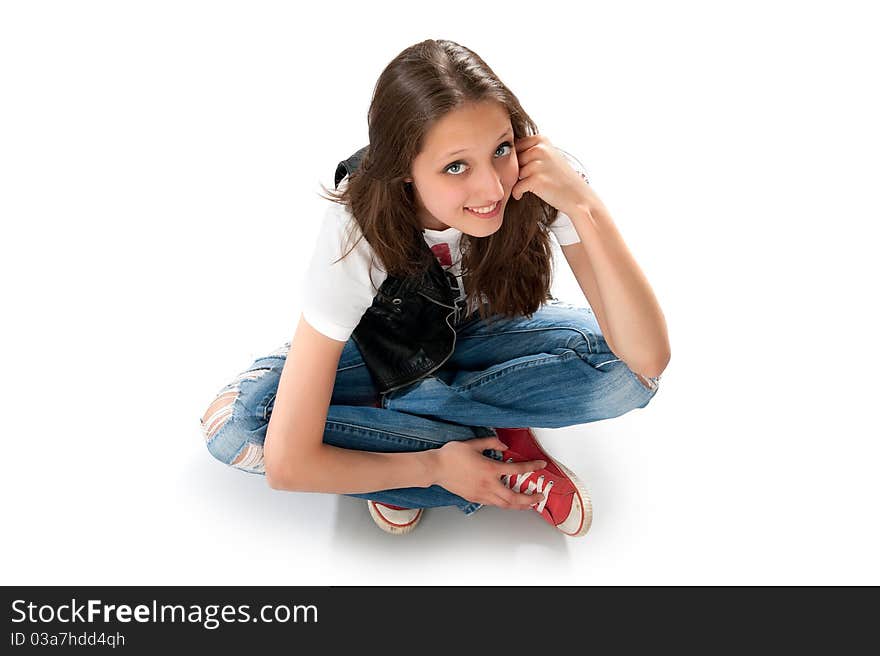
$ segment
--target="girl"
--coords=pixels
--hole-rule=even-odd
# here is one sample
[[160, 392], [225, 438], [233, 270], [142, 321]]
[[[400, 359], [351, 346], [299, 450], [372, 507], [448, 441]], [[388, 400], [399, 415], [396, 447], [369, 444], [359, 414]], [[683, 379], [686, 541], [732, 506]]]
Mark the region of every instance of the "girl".
[[[541, 447], [529, 427], [565, 427], [617, 416], [649, 404], [671, 355], [664, 316], [648, 283], [583, 171], [542, 135], [513, 94], [474, 52], [450, 40], [427, 40], [403, 50], [380, 75], [369, 110], [369, 145], [340, 163], [326, 215], [303, 288], [303, 310], [291, 342], [256, 361], [221, 390], [200, 419], [209, 452], [226, 465], [265, 476], [272, 489], [337, 493], [365, 499], [372, 517], [383, 531], [409, 533], [421, 520], [424, 508], [453, 505], [469, 515], [485, 504], [534, 511], [565, 535], [584, 536], [591, 523], [591, 502], [582, 482]], [[589, 304], [580, 308], [560, 301], [550, 294], [553, 233]]]

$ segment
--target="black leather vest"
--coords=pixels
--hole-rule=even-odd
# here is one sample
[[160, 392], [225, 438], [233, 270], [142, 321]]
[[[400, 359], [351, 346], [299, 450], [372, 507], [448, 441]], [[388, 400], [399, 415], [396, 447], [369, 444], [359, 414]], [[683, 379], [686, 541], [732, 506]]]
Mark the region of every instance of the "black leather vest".
[[[465, 309], [461, 300], [457, 306], [458, 286], [455, 276], [443, 269], [423, 238], [419, 243], [430, 263], [421, 274], [401, 277], [388, 274], [352, 334], [352, 338], [358, 347], [379, 391], [383, 394], [420, 380], [442, 366], [454, 351], [456, 339], [456, 326], [463, 317]], [[338, 188], [340, 181], [356, 169], [367, 149], [366, 145], [338, 164], [333, 185]]]

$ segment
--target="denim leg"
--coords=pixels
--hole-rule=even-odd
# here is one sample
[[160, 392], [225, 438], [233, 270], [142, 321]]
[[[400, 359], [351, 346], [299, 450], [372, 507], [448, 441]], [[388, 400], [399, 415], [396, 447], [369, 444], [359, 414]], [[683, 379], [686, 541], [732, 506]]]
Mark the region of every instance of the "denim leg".
[[[380, 397], [355, 343], [349, 339], [341, 355], [324, 433], [324, 442], [338, 447], [377, 452], [405, 452], [439, 448], [449, 440], [466, 440], [495, 434], [491, 429], [454, 424], [374, 407]], [[264, 475], [263, 446], [281, 375], [290, 344], [286, 343], [274, 352], [255, 361], [221, 390], [200, 421], [209, 452], [223, 463], [249, 473]], [[345, 495], [412, 508], [425, 507], [456, 506], [469, 515], [481, 506], [435, 485], [427, 488], [413, 487]], [[486, 455], [500, 460], [500, 454], [486, 450]]]
[[558, 428], [615, 417], [648, 404], [658, 390], [659, 377], [642, 379], [610, 351], [591, 309], [554, 300], [542, 306], [532, 317], [498, 318], [497, 322], [471, 321], [463, 324], [457, 338], [456, 350], [444, 366], [431, 376], [383, 395], [382, 408], [450, 422], [497, 427], [535, 427]]
[[[344, 448], [378, 452], [411, 452], [439, 448], [452, 440], [467, 440], [494, 435], [491, 429], [454, 424], [375, 407], [337, 406], [331, 405], [328, 410], [328, 417], [324, 437], [325, 443]], [[426, 488], [414, 487], [345, 495], [411, 508], [449, 506], [456, 506], [469, 515], [483, 505], [469, 501], [437, 485]], [[500, 453], [486, 450], [483, 454], [501, 461]]]

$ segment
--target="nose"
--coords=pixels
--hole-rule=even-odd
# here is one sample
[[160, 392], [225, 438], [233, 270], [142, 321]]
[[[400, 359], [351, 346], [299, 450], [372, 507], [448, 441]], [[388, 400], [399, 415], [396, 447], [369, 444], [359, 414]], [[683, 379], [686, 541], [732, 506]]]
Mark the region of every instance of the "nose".
[[504, 188], [501, 179], [498, 174], [493, 168], [489, 168], [479, 177], [475, 188], [481, 190], [472, 194], [472, 197], [484, 201], [481, 206], [490, 205], [503, 199], [504, 195]]

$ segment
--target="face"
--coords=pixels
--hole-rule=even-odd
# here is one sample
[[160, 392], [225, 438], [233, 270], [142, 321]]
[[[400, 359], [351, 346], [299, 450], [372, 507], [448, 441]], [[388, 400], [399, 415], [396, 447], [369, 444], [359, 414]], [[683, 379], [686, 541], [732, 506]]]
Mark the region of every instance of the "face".
[[[451, 111], [431, 127], [425, 136], [423, 149], [413, 161], [412, 176], [404, 181], [411, 182], [419, 218], [423, 227], [440, 231], [452, 226], [473, 237], [489, 236], [500, 228], [511, 190], [518, 180], [519, 170], [514, 144], [514, 135], [509, 116], [504, 106], [493, 101], [470, 105]], [[485, 209], [498, 204], [487, 216], [472, 212], [469, 208]]]

